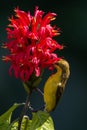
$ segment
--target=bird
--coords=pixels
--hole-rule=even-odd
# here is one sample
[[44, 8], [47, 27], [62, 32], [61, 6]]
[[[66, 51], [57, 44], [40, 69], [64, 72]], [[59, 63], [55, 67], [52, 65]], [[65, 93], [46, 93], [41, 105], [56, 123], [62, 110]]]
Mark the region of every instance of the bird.
[[44, 110], [48, 111], [46, 112], [50, 112], [54, 110], [55, 110], [56, 107], [59, 102], [61, 97], [63, 94], [66, 84], [67, 81], [69, 77], [70, 73], [69, 65], [68, 61], [65, 60], [65, 59], [61, 59], [55, 64], [54, 65], [55, 70], [56, 68], [56, 72], [50, 76], [49, 77], [45, 83], [43, 93], [44, 91], [44, 96], [43, 96], [45, 104], [45, 108]]

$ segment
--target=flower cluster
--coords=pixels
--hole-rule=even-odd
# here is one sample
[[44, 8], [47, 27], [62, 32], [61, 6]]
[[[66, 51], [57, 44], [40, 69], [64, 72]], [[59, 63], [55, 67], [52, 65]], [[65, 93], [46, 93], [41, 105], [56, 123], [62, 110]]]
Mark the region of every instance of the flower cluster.
[[59, 28], [56, 28], [56, 26], [51, 26], [50, 22], [55, 19], [56, 15], [55, 13], [50, 13], [50, 12], [44, 15], [44, 13], [43, 11], [38, 9], [38, 7], [35, 8], [34, 16], [31, 15], [30, 12], [27, 13], [23, 11], [18, 8], [15, 9], [15, 14], [14, 18], [13, 16], [9, 19], [10, 23], [6, 29], [7, 31], [7, 36], [8, 42], [4, 44], [4, 48], [6, 48], [8, 49], [10, 53], [3, 58], [3, 59], [8, 62], [9, 60], [11, 64], [9, 71], [10, 74], [12, 74], [12, 70], [13, 71], [16, 78], [20, 78], [24, 81], [30, 80], [29, 79], [30, 77], [34, 72], [36, 76], [40, 76], [41, 72], [41, 70], [48, 67], [49, 68], [60, 59], [54, 52], [56, 49], [60, 49], [59, 50], [63, 48], [63, 46], [57, 43], [53, 38], [55, 36], [59, 35], [60, 33], [60, 32]]

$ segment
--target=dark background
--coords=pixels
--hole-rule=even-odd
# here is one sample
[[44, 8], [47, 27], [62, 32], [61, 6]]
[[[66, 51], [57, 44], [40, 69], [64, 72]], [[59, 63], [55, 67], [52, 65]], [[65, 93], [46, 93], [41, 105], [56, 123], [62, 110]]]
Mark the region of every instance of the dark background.
[[[43, 0], [45, 1], [37, 0], [0, 0], [0, 44], [1, 44], [7, 40], [7, 35], [5, 29], [7, 27], [8, 21], [8, 17], [10, 17], [13, 13], [14, 15], [13, 9], [18, 6], [22, 10], [26, 11], [30, 10], [33, 15], [34, 6], [38, 5], [40, 9], [47, 13], [48, 12], [54, 12], [58, 14], [57, 18], [54, 23], [59, 27], [61, 28], [62, 32], [61, 37], [60, 35], [57, 39], [60, 43], [65, 45], [66, 47], [64, 50], [59, 53], [59, 55], [64, 56], [66, 60], [67, 59], [70, 64], [71, 75], [66, 86], [66, 88], [63, 96], [55, 111], [50, 114], [52, 115], [55, 125], [55, 130], [86, 130], [87, 128], [87, 4], [86, 0], [69, 1], [61, 0]], [[10, 77], [8, 73], [9, 64], [6, 64], [0, 60], [0, 114], [1, 114], [7, 110], [14, 102], [24, 102], [26, 98], [26, 93], [23, 88], [20, 79], [16, 80], [14, 77]], [[34, 93], [31, 98], [31, 102], [33, 106], [38, 107], [42, 105], [42, 97], [40, 98], [37, 93]], [[5, 50], [4, 50], [0, 48], [0, 57], [5, 54]], [[40, 86], [44, 86], [43, 85], [47, 76], [47, 72], [45, 75], [44, 73], [44, 79]], [[16, 112], [15, 113], [14, 117], [18, 115], [20, 111]]]

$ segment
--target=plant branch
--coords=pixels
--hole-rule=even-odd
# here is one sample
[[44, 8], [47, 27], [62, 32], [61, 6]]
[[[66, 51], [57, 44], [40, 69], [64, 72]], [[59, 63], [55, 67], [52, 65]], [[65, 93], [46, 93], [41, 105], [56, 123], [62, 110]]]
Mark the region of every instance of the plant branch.
[[38, 88], [36, 88], [36, 92], [37, 91], [43, 96], [44, 95], [42, 91]]
[[27, 96], [25, 104], [23, 109], [19, 118], [18, 126], [18, 130], [21, 130], [21, 125], [23, 117], [27, 111], [29, 106], [30, 94], [30, 92]]

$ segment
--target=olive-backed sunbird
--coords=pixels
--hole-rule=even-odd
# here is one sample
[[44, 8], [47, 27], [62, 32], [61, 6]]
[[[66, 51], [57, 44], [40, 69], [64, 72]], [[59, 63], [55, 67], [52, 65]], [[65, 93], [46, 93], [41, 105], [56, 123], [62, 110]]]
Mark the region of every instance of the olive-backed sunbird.
[[59, 98], [60, 100], [62, 94], [63, 94], [66, 83], [68, 78], [69, 78], [70, 72], [69, 68], [69, 64], [66, 60], [62, 59], [60, 60], [55, 64], [54, 65], [55, 70], [56, 68], [56, 73], [52, 74], [47, 80], [44, 86], [44, 98], [45, 106], [45, 110], [49, 112], [53, 111], [56, 107], [59, 101]]

